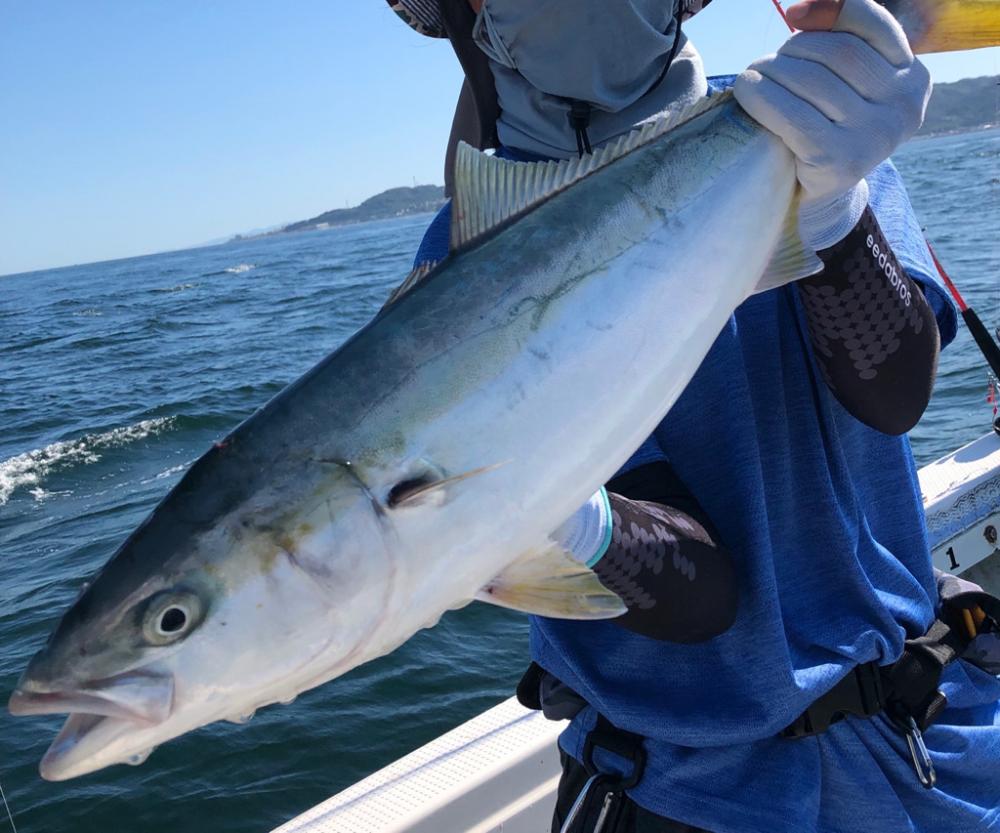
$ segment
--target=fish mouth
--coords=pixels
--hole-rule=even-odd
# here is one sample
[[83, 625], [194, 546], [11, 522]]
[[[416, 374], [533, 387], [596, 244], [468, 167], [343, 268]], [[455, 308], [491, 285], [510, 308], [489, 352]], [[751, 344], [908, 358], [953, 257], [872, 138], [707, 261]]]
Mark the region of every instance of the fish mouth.
[[38, 690], [29, 682], [21, 684], [11, 695], [8, 706], [10, 713], [15, 716], [76, 713], [113, 718], [148, 724], [162, 723], [169, 715], [173, 704], [173, 676], [148, 672], [127, 672], [122, 674], [96, 681], [76, 689], [64, 690]]
[[[41, 761], [40, 773], [47, 780], [64, 780], [105, 765], [110, 761], [93, 766], [87, 762], [114, 740], [117, 746], [127, 735], [142, 735], [167, 720], [173, 709], [174, 686], [172, 676], [145, 672], [127, 672], [73, 689], [45, 691], [34, 690], [30, 682], [23, 682], [11, 695], [8, 705], [10, 714], [17, 716], [69, 713], [69, 716]], [[118, 760], [127, 761], [129, 752], [123, 750]]]

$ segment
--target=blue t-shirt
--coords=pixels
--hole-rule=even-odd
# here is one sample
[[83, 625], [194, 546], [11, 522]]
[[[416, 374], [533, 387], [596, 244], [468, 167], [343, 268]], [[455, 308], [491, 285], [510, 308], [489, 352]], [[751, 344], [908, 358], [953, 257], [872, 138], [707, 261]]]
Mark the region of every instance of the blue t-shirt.
[[[735, 625], [717, 638], [694, 646], [658, 642], [605, 622], [572, 622], [532, 617], [531, 652], [537, 661], [591, 703], [562, 734], [561, 747], [579, 760], [597, 709], [617, 726], [645, 737], [647, 761], [644, 778], [629, 793], [638, 804], [657, 814], [718, 833], [874, 833], [974, 831], [987, 829], [1000, 811], [1000, 681], [962, 662], [946, 668], [944, 687], [951, 707], [924, 736], [938, 772], [938, 788], [928, 792], [918, 784], [904, 739], [883, 719], [845, 719], [817, 738], [779, 739], [777, 734], [856, 665], [874, 660], [887, 665], [900, 655], [904, 639], [922, 634], [934, 617], [936, 593], [915, 466], [907, 438], [884, 435], [857, 421], [838, 404], [817, 369], [796, 288], [788, 286], [751, 297], [736, 310], [680, 399], [624, 469], [666, 458], [712, 520], [737, 565], [740, 599]], [[922, 286], [937, 316], [943, 345], [956, 335], [956, 313], [937, 276], [896, 168], [886, 162], [868, 176], [872, 207], [900, 262]], [[447, 251], [448, 205], [429, 228], [416, 261], [441, 259]]]

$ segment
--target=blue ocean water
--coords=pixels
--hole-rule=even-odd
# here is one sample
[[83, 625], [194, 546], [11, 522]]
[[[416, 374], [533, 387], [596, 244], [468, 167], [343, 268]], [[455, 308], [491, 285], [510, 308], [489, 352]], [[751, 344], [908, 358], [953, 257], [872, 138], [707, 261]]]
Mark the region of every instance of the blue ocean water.
[[[410, 218], [0, 278], [0, 696], [5, 699], [31, 654], [37, 650], [85, 578], [94, 572], [206, 447], [365, 323], [406, 272], [428, 217]], [[265, 831], [509, 695], [526, 661], [526, 621], [518, 615], [476, 604], [451, 614], [392, 654], [300, 697], [293, 705], [263, 710], [249, 726], [215, 725], [164, 745], [140, 768], [115, 767], [68, 783], [50, 784], [38, 778], [36, 766], [62, 719], [0, 717], [0, 779], [21, 832], [54, 831]], [[895, 157], [929, 236], [964, 293], [989, 323], [1000, 325], [1000, 130], [913, 141]], [[912, 435], [918, 462], [926, 462], [988, 431], [991, 416], [982, 361], [965, 331], [942, 357], [935, 399]]]

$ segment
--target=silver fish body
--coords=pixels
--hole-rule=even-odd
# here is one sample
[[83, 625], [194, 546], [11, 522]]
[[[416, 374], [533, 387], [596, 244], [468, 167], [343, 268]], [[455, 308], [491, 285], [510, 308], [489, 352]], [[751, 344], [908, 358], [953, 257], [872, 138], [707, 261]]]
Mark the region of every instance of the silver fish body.
[[514, 563], [550, 546], [550, 533], [612, 475], [655, 427], [685, 387], [735, 307], [751, 292], [777, 248], [797, 191], [793, 160], [784, 145], [728, 102], [635, 149], [460, 247], [417, 285], [200, 459], [98, 575], [27, 669], [10, 702], [13, 713], [71, 712], [70, 719], [42, 761], [43, 777], [71, 778], [120, 761], [138, 762], [155, 745], [217, 719], [243, 719], [260, 706], [286, 700], [394, 648], [449, 609], [466, 603]]
[[[417, 272], [377, 318], [198, 461], [84, 591], [24, 673], [9, 703], [14, 714], [71, 713], [40, 765], [44, 778], [67, 779], [120, 761], [139, 763], [159, 743], [217, 719], [244, 721], [261, 705], [283, 701], [391, 650], [447, 610], [479, 597], [523, 609], [585, 619], [619, 615], [623, 606], [588, 572], [555, 548], [549, 534], [625, 461], [675, 402], [732, 312], [760, 281], [801, 276], [818, 265], [794, 237], [796, 186], [793, 159], [783, 144], [727, 102], [648, 126], [579, 162], [519, 165], [459, 152], [451, 255], [428, 274]], [[917, 53], [1000, 44], [1000, 0], [885, 0]]]

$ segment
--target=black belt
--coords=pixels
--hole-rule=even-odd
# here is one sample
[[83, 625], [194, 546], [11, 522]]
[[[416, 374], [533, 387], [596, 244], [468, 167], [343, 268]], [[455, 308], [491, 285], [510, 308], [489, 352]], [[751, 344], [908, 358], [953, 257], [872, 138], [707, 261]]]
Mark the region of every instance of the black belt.
[[[780, 733], [780, 737], [795, 739], [819, 735], [848, 714], [868, 719], [883, 713], [906, 739], [916, 774], [922, 785], [929, 789], [935, 785], [936, 775], [921, 734], [938, 718], [948, 702], [938, 688], [944, 667], [962, 656], [992, 674], [1000, 674], [1000, 601], [977, 586], [941, 573], [937, 578], [941, 600], [941, 614], [922, 637], [905, 641], [903, 653], [895, 663], [883, 667], [872, 661], [855, 667], [829, 691], [815, 701]], [[587, 737], [583, 762], [590, 776], [578, 804], [592, 792], [603, 792], [606, 797], [620, 795], [641, 779], [646, 762], [642, 736], [616, 728], [608, 719], [598, 714], [596, 727]], [[580, 695], [533, 662], [518, 686], [517, 697], [525, 707], [543, 711], [548, 719], [572, 719], [587, 703]], [[624, 777], [601, 774], [593, 760], [596, 749], [605, 749], [632, 763]], [[600, 782], [602, 791], [590, 789]], [[990, 641], [980, 644], [986, 634]], [[573, 815], [581, 808], [575, 805]]]
[[831, 725], [849, 714], [864, 718], [870, 718], [882, 712], [886, 703], [881, 671], [877, 663], [871, 662], [856, 667], [835, 685], [832, 689], [812, 703], [801, 715], [780, 733], [781, 738], [800, 738], [818, 735], [826, 731]]
[[966, 630], [961, 619], [951, 623], [936, 618], [924, 636], [905, 641], [903, 653], [895, 663], [883, 667], [872, 661], [855, 667], [829, 691], [814, 702], [780, 733], [781, 737], [795, 739], [819, 735], [847, 715], [869, 719], [883, 712], [906, 739], [915, 771], [921, 784], [930, 790], [936, 783], [936, 774], [921, 733], [935, 722], [947, 705], [947, 698], [938, 689], [944, 668], [963, 654], [977, 634], [975, 629]]

